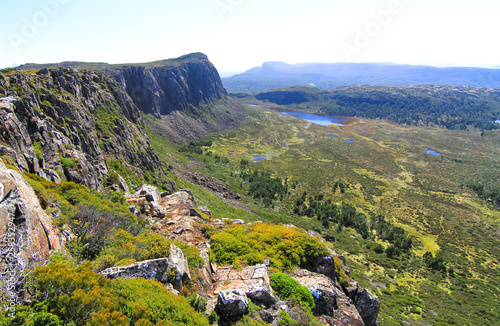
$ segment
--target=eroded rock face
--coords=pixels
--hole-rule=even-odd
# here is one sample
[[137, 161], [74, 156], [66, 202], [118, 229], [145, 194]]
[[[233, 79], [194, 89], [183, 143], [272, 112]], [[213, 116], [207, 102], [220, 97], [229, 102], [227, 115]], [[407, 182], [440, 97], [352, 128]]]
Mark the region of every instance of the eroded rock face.
[[154, 171], [160, 179], [162, 170], [161, 161], [151, 147], [143, 126], [139, 110], [124, 90], [110, 79], [98, 73], [86, 71], [79, 71], [69, 68], [41, 69], [37, 74], [21, 72], [7, 76], [0, 75], [0, 85], [9, 96], [0, 98], [0, 156], [9, 156], [12, 163], [21, 170], [36, 174], [52, 182], [72, 181], [100, 191], [104, 188], [103, 184], [111, 172], [106, 160], [118, 160], [140, 176], [144, 170]]
[[376, 296], [370, 291], [358, 285], [356, 290], [351, 293], [350, 295], [366, 326], [377, 326], [378, 324], [377, 320], [380, 309], [380, 303], [377, 296]]
[[167, 115], [175, 111], [184, 111], [191, 105], [198, 106], [215, 102], [224, 98], [227, 94], [217, 71], [204, 54], [196, 53], [176, 59], [166, 60], [162, 65], [159, 61], [155, 66], [148, 67], [125, 66], [114, 73], [114, 77], [130, 95], [134, 102], [143, 112], [157, 116]]
[[329, 277], [304, 270], [297, 269], [291, 276], [301, 284], [309, 289], [314, 298], [315, 306], [313, 313], [316, 316], [324, 315], [333, 317], [334, 311], [337, 307], [337, 299], [339, 296], [336, 290], [336, 286]]
[[168, 258], [164, 258], [139, 262], [128, 266], [120, 267], [115, 267], [104, 270], [100, 274], [110, 279], [121, 278], [140, 278], [156, 280], [163, 283], [168, 283], [172, 284], [175, 290], [180, 291], [187, 280], [191, 280], [191, 278], [187, 261], [183, 253], [178, 247], [171, 245], [170, 249], [171, 252]]
[[[53, 226], [51, 217], [47, 215], [40, 205], [39, 201], [32, 188], [23, 178], [19, 172], [7, 168], [1, 159], [0, 161], [0, 235], [2, 239], [0, 246], [6, 251], [9, 242], [14, 242], [20, 246], [19, 251], [15, 252], [23, 263], [25, 267], [38, 263], [43, 263], [48, 256], [51, 250], [61, 250], [66, 238]], [[0, 265], [2, 269], [5, 262], [3, 256]]]

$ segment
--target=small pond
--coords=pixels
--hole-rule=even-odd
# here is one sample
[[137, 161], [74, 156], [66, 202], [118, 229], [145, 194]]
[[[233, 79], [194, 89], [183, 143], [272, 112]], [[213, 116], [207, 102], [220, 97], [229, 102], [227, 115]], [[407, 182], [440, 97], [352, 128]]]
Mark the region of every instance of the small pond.
[[433, 150], [428, 149], [426, 153], [430, 155], [437, 156], [441, 156], [442, 154]]
[[272, 156], [278, 156], [281, 154], [277, 153], [273, 153], [271, 152], [264, 155], [249, 155], [252, 156], [254, 162], [259, 162], [269, 158]]

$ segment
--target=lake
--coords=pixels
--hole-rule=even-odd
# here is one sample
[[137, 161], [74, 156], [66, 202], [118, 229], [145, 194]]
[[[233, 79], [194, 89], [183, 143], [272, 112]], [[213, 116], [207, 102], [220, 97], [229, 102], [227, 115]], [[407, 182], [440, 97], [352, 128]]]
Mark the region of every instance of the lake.
[[307, 121], [314, 124], [326, 126], [327, 125], [333, 125], [331, 124], [343, 126], [351, 120], [351, 119], [345, 117], [331, 116], [323, 116], [311, 113], [304, 112], [286, 111], [279, 111], [285, 115], [293, 116]]

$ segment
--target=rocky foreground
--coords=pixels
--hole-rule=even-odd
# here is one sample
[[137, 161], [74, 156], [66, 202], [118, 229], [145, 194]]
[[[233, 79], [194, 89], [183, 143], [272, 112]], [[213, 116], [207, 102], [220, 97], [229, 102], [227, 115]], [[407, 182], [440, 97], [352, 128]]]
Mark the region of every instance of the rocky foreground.
[[[251, 303], [259, 307], [258, 313], [265, 322], [276, 325], [280, 319], [280, 312], [286, 311], [289, 315], [293, 315], [296, 304], [293, 300], [283, 301], [274, 293], [270, 281], [272, 270], [268, 263], [236, 269], [231, 266], [218, 266], [210, 257], [210, 241], [201, 230], [201, 225], [215, 227], [246, 223], [240, 220], [222, 220], [212, 217], [208, 207], [198, 207], [191, 190], [181, 190], [173, 194], [161, 193], [153, 186], [145, 186], [135, 194], [127, 194], [127, 202], [137, 204], [129, 207], [137, 215], [142, 214], [148, 216], [154, 230], [173, 240], [182, 242], [197, 248], [204, 262], [193, 276], [191, 275], [186, 258], [180, 249], [171, 244], [170, 256], [159, 259], [138, 262], [128, 266], [115, 267], [104, 270], [100, 273], [108, 278], [129, 278], [136, 277], [156, 280], [164, 284], [173, 293], [178, 296], [186, 282], [194, 282], [198, 288], [198, 293], [208, 300], [206, 315], [215, 310], [221, 318], [220, 323], [232, 322], [236, 321], [249, 312]], [[314, 298], [315, 306], [313, 313], [317, 320], [326, 325], [376, 325], [380, 304], [376, 296], [352, 280], [341, 286], [334, 260], [342, 261], [341, 269], [349, 274], [349, 269], [345, 264], [345, 258], [332, 251], [330, 256], [317, 259], [309, 270], [300, 269], [286, 272], [310, 291]], [[0, 213], [2, 227], [8, 224], [10, 216], [14, 216], [16, 225], [30, 241], [23, 248], [22, 256], [25, 261], [33, 261], [33, 257], [37, 256], [42, 260], [46, 258], [52, 250], [61, 249], [66, 240], [71, 240], [71, 233], [62, 232], [52, 225], [52, 220], [41, 208], [33, 190], [17, 171], [9, 169], [0, 160]]]

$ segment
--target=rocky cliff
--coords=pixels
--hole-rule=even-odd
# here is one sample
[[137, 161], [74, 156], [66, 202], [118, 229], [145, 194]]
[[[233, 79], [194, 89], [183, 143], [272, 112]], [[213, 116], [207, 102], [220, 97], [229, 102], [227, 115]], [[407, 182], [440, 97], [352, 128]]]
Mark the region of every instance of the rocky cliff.
[[226, 93], [218, 73], [205, 54], [196, 53], [181, 57], [177, 59], [167, 60], [141, 65], [127, 65], [117, 68], [108, 69], [107, 73], [120, 83], [122, 87], [130, 96], [142, 112], [160, 117], [176, 111], [186, 111], [191, 106], [197, 107], [219, 101], [225, 98]]
[[156, 118], [148, 123], [156, 132], [170, 137], [179, 143], [197, 139], [207, 134], [236, 126], [244, 117], [241, 106], [227, 97], [227, 93], [221, 81], [219, 74], [206, 55], [199, 53], [193, 53], [179, 58], [136, 64], [117, 64], [70, 62], [66, 62], [54, 64], [27, 64], [21, 67], [22, 70], [34, 70], [53, 67], [63, 68], [84, 69], [100, 72], [117, 81], [121, 87], [130, 97], [135, 105], [144, 113], [152, 115]]
[[114, 162], [137, 175], [143, 175], [148, 171], [161, 173], [161, 164], [159, 158], [151, 148], [141, 119], [140, 112], [131, 99], [114, 81], [99, 73], [87, 71], [79, 71], [69, 68], [56, 68], [29, 72], [11, 71], [0, 75], [0, 155], [21, 170], [39, 175], [52, 182], [73, 181], [98, 190], [102, 189], [111, 172], [110, 163]]

